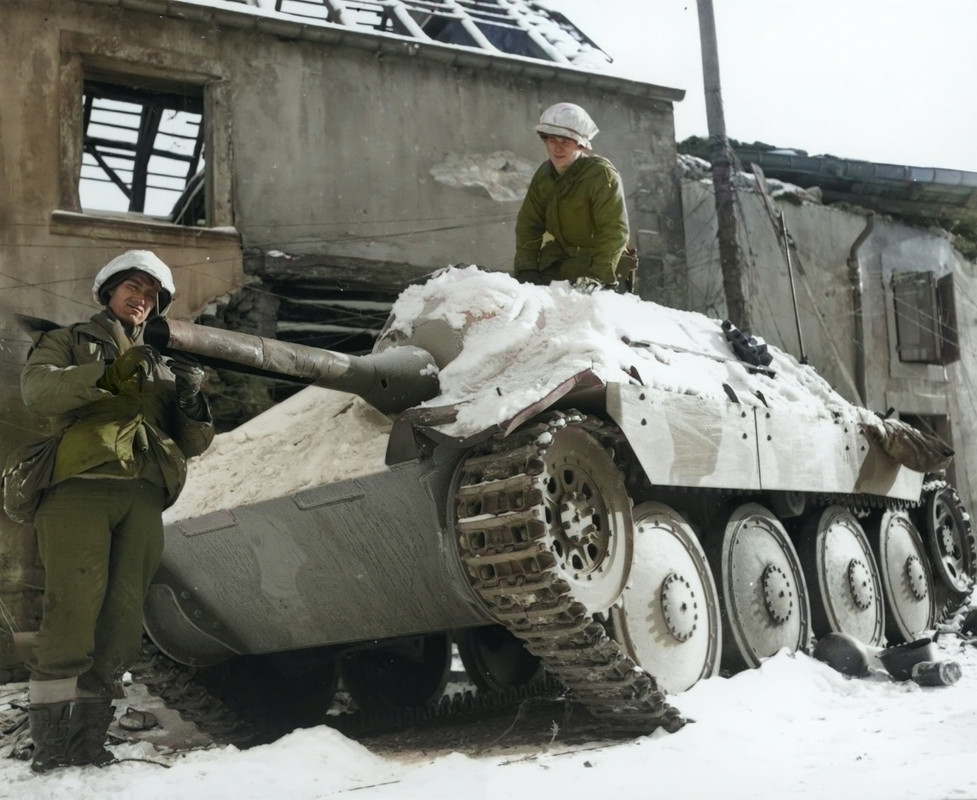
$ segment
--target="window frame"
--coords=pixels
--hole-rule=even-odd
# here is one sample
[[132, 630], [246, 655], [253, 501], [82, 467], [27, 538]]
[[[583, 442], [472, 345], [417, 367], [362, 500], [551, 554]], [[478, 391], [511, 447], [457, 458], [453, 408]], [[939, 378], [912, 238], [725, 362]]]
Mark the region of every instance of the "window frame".
[[890, 278], [896, 339], [896, 352], [900, 361], [907, 364], [946, 365], [960, 359], [954, 297], [953, 274], [949, 273], [939, 278], [933, 270], [907, 270], [893, 273]]
[[[123, 48], [113, 41], [63, 30], [61, 37], [60, 107], [61, 166], [57, 217], [63, 223], [79, 213], [89, 220], [100, 220], [110, 224], [117, 222], [155, 228], [202, 231], [233, 226], [231, 195], [231, 157], [227, 95], [230, 87], [222, 78], [219, 65], [212, 60], [127, 41]], [[149, 90], [156, 89], [180, 92], [180, 87], [191, 87], [203, 99], [203, 143], [207, 156], [204, 167], [206, 225], [197, 227], [168, 222], [157, 216], [141, 213], [84, 211], [81, 206], [79, 189], [83, 156], [84, 114], [83, 100], [85, 80], [95, 80], [122, 85], [129, 83]]]
[[[94, 191], [98, 184], [111, 183], [129, 206], [125, 211], [183, 224], [173, 217], [186, 194], [197, 181], [197, 175], [205, 164], [205, 138], [202, 91], [197, 87], [182, 88], [178, 91], [121, 83], [95, 74], [86, 74], [83, 86], [83, 162], [79, 188], [80, 195], [87, 189]], [[161, 200], [169, 202], [169, 211], [163, 214], [157, 209]], [[185, 130], [172, 130], [174, 123]], [[174, 144], [180, 141], [184, 143], [182, 149]], [[206, 208], [201, 216], [206, 219]]]

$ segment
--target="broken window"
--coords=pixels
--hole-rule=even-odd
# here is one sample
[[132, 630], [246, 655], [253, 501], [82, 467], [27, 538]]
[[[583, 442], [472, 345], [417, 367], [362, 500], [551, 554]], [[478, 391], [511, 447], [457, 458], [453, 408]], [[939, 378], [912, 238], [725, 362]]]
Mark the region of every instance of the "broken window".
[[898, 349], [900, 361], [946, 365], [960, 358], [955, 311], [952, 273], [938, 279], [932, 271], [894, 273], [892, 279]]
[[88, 213], [122, 212], [148, 215], [181, 225], [207, 225], [204, 180], [203, 90], [199, 85], [177, 91], [155, 87], [144, 87], [92, 78], [84, 81], [83, 119], [83, 151], [79, 187], [81, 207]]

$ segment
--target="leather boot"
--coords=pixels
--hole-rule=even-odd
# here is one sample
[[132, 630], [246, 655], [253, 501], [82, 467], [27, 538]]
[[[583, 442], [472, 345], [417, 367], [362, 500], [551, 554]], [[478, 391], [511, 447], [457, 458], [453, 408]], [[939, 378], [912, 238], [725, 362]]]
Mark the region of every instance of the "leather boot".
[[67, 757], [71, 765], [88, 765], [103, 766], [115, 761], [115, 757], [105, 746], [107, 731], [114, 717], [114, 708], [110, 700], [93, 698], [76, 700], [72, 705]]
[[40, 773], [69, 764], [68, 750], [71, 722], [71, 708], [68, 702], [30, 704], [29, 710], [29, 726], [34, 747], [31, 770]]

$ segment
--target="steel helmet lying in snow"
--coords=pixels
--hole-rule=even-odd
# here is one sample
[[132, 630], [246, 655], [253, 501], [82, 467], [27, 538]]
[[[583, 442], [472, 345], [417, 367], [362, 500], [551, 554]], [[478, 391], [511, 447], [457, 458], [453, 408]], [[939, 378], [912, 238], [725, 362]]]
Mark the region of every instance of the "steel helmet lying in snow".
[[161, 287], [155, 310], [160, 315], [164, 314], [175, 294], [175, 288], [171, 272], [168, 266], [152, 252], [147, 250], [130, 250], [114, 258], [97, 273], [92, 288], [93, 299], [101, 305], [107, 304], [110, 290], [121, 283], [130, 271], [136, 270], [146, 273], [158, 281]]
[[591, 141], [599, 131], [596, 125], [584, 109], [578, 105], [563, 102], [551, 106], [543, 112], [535, 129], [537, 133], [571, 138], [587, 149], [591, 149]]

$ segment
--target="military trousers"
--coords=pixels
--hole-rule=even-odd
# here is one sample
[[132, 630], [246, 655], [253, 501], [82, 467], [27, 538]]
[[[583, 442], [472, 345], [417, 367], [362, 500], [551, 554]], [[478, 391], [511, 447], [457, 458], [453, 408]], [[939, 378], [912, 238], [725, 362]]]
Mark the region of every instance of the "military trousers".
[[164, 489], [142, 479], [74, 478], [61, 482], [45, 492], [34, 520], [40, 557], [46, 573], [40, 630], [32, 659], [28, 662], [32, 681], [61, 681], [75, 679], [81, 696], [115, 697], [119, 678], [137, 659], [142, 641], [143, 603], [162, 555]]

